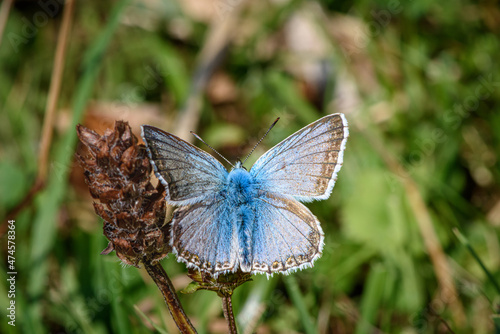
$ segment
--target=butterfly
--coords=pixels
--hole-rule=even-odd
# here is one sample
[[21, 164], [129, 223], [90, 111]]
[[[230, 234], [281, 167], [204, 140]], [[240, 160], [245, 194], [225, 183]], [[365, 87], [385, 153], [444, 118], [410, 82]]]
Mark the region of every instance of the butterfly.
[[207, 272], [216, 277], [221, 274], [238, 271], [271, 275], [275, 273], [288, 273], [311, 266], [321, 255], [324, 242], [324, 235], [318, 220], [302, 202], [328, 199], [343, 163], [343, 156], [348, 135], [347, 120], [343, 114], [332, 114], [319, 119], [291, 135], [268, 151], [256, 161], [249, 171], [238, 161], [229, 171], [213, 156], [172, 134], [148, 125], [142, 125], [142, 133], [156, 176], [165, 185], [167, 192], [166, 199], [169, 204], [176, 206], [172, 216], [170, 243], [177, 260], [192, 268]]

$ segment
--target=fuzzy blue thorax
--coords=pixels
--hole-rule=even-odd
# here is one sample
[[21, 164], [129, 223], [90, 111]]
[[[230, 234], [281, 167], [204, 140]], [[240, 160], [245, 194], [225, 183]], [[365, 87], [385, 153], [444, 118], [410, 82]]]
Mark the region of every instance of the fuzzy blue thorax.
[[242, 167], [240, 162], [238, 162], [235, 167], [228, 175], [227, 192], [227, 196], [230, 201], [235, 206], [239, 206], [249, 204], [254, 201], [255, 193], [254, 178], [247, 170]]

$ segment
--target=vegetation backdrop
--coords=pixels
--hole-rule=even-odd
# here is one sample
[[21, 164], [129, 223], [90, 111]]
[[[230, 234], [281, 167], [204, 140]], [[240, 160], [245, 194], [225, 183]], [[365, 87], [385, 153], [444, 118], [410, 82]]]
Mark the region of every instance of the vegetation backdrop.
[[[4, 333], [122, 333], [177, 332], [159, 292], [145, 271], [122, 265], [114, 254], [98, 255], [108, 245], [74, 154], [80, 149], [74, 128], [79, 122], [101, 134], [117, 120], [126, 120], [139, 137], [141, 124], [155, 125], [194, 142], [188, 131], [193, 130], [231, 161], [246, 155], [277, 116], [282, 119], [253, 154], [249, 165], [268, 149], [298, 129], [327, 114], [343, 112], [351, 128], [342, 170], [330, 199], [308, 205], [321, 222], [326, 235], [324, 253], [312, 268], [287, 276], [257, 276], [236, 290], [233, 301], [241, 333], [484, 333], [499, 332], [500, 227], [500, 111], [500, 77], [497, 65], [500, 52], [500, 9], [495, 1], [301, 1], [295, 0], [251, 1], [240, 0], [180, 1], [137, 0], [93, 1], [3, 1], [0, 5], [0, 193], [1, 238], [0, 331]], [[219, 299], [213, 292], [203, 291], [179, 297], [199, 333], [221, 333], [227, 331]], [[15, 220], [15, 283], [16, 327], [8, 325], [8, 242], [9, 219]], [[161, 262], [179, 290], [188, 285], [185, 266], [172, 255]]]

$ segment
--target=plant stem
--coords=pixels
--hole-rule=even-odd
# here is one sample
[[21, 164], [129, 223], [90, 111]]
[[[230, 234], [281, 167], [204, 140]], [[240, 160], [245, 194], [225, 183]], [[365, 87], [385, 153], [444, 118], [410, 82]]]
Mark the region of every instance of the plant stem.
[[162, 266], [159, 264], [154, 265], [150, 263], [143, 263], [148, 273], [152, 278], [162, 293], [171, 315], [181, 333], [197, 333], [195, 329], [186, 315], [181, 305], [171, 281]]
[[230, 294], [223, 294], [222, 296], [221, 294], [222, 302], [222, 306], [224, 315], [228, 323], [229, 331], [230, 334], [237, 334], [237, 329], [233, 311], [232, 303]]
[[12, 0], [5, 0], [7, 1], [3, 1], [2, 5], [0, 7], [0, 45], [2, 40], [4, 29], [6, 25], [9, 15], [11, 9], [14, 1]]
[[471, 254], [478, 263], [488, 278], [499, 294], [500, 294], [500, 286], [493, 275], [491, 273], [486, 267], [485, 265], [475, 250], [472, 246], [469, 241], [457, 228], [453, 228], [454, 233], [462, 244], [466, 247]]
[[47, 99], [40, 146], [40, 150], [38, 158], [38, 173], [36, 183], [45, 183], [49, 166], [49, 156], [54, 125], [56, 119], [57, 105], [60, 93], [68, 43], [68, 37], [70, 33], [75, 5], [75, 0], [66, 0], [64, 7], [63, 20], [59, 32], [58, 39], [52, 72], [50, 86]]

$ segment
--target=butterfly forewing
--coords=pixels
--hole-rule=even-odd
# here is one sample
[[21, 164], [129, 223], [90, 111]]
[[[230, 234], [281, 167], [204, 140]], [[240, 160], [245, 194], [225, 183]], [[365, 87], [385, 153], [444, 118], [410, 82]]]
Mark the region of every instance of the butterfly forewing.
[[250, 172], [255, 178], [261, 190], [273, 192], [287, 196], [291, 196], [301, 201], [308, 201], [328, 198], [334, 185], [336, 179], [343, 162], [343, 153], [348, 135], [347, 121], [342, 113], [326, 116], [298, 131], [274, 147], [257, 160]]
[[226, 179], [228, 172], [214, 157], [189, 143], [169, 133], [154, 127], [144, 125], [142, 128], [142, 136], [147, 145], [149, 154], [154, 166], [157, 177], [161, 180], [168, 190], [167, 199], [169, 203], [178, 205], [189, 204], [206, 201], [216, 195], [221, 189]]

